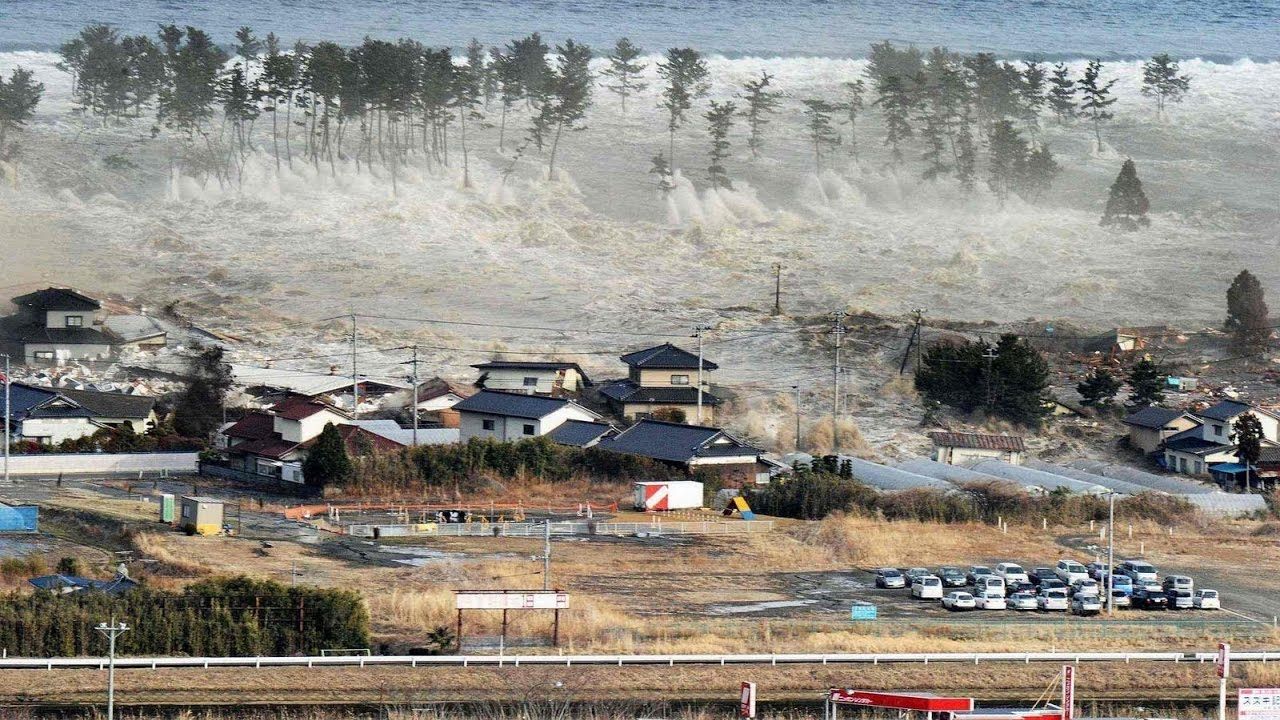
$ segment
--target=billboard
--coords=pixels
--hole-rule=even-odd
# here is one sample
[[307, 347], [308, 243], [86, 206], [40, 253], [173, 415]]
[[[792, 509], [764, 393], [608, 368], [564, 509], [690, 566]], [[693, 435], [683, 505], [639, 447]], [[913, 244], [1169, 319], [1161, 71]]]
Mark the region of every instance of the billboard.
[[1063, 666], [1062, 689], [1062, 720], [1074, 720], [1075, 681], [1074, 672], [1074, 666], [1070, 665]]
[[1227, 643], [1219, 643], [1218, 652], [1215, 663], [1216, 667], [1217, 677], [1221, 679], [1229, 676], [1229, 663], [1230, 645]]
[[1280, 720], [1280, 688], [1243, 688], [1238, 690], [1238, 711], [1237, 716], [1239, 720]]
[[467, 609], [547, 609], [552, 610], [569, 608], [569, 596], [567, 592], [545, 591], [455, 591], [456, 609], [460, 610]]
[[754, 682], [743, 681], [741, 685], [739, 712], [740, 717], [746, 719], [752, 719], [756, 717], [756, 686]]

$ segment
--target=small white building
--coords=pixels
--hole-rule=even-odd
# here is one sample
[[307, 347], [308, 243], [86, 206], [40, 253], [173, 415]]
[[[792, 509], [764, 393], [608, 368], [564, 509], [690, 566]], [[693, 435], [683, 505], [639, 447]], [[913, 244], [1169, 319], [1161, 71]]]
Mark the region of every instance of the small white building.
[[460, 440], [466, 442], [473, 438], [490, 438], [502, 441], [512, 441], [547, 435], [569, 420], [592, 422], [602, 419], [600, 415], [567, 399], [484, 390], [453, 406], [460, 416]]
[[496, 360], [473, 365], [481, 374], [474, 385], [479, 388], [509, 392], [557, 397], [576, 395], [592, 383], [577, 363], [553, 361], [512, 361]]
[[929, 433], [934, 445], [933, 460], [945, 464], [966, 466], [982, 460], [995, 459], [1014, 465], [1020, 465], [1026, 450], [1024, 440], [1021, 436], [955, 432], [933, 432]]

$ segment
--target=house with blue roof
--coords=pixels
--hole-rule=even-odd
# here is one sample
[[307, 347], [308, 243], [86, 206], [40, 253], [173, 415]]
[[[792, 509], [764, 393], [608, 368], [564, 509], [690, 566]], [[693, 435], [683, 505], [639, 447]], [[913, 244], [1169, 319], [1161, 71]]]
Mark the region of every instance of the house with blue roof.
[[709, 472], [718, 475], [727, 482], [740, 485], [750, 485], [769, 482], [771, 466], [762, 458], [764, 451], [729, 434], [721, 428], [643, 419], [616, 436], [601, 441], [598, 446], [602, 450], [644, 457], [683, 469], [690, 473]]
[[[636, 420], [658, 417], [665, 419], [682, 418], [689, 424], [702, 424], [714, 422], [714, 411], [723, 401], [708, 390], [708, 374], [719, 367], [716, 363], [669, 343], [622, 355], [620, 359], [628, 368], [628, 378], [603, 384], [599, 391], [609, 404], [611, 411], [626, 420]], [[703, 383], [699, 393], [699, 378]]]
[[594, 423], [602, 419], [601, 415], [568, 399], [490, 390], [483, 390], [456, 404], [453, 408], [459, 415], [460, 440], [465, 443], [473, 438], [488, 438], [503, 441], [513, 441], [548, 435], [570, 421]]

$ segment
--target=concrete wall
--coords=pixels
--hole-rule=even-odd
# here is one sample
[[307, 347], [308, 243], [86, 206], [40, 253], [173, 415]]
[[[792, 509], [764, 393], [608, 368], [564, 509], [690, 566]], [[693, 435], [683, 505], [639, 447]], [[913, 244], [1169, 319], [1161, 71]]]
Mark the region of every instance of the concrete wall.
[[10, 472], [14, 475], [103, 474], [135, 475], [139, 472], [156, 473], [162, 471], [173, 473], [195, 473], [198, 456], [197, 452], [164, 452], [160, 453], [114, 454], [63, 454], [13, 455], [10, 460]]
[[42, 442], [55, 445], [70, 439], [77, 439], [92, 435], [101, 428], [85, 418], [35, 418], [23, 420], [21, 427], [21, 438], [27, 440], [42, 438]]

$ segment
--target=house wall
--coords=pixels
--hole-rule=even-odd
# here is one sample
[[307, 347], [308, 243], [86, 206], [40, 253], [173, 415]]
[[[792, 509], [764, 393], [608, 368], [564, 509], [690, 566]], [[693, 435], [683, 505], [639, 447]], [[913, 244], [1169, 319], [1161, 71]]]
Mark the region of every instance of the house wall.
[[[513, 441], [546, 435], [568, 420], [596, 421], [598, 417], [574, 405], [567, 405], [540, 419], [517, 418], [464, 411], [460, 413], [460, 441], [465, 442], [473, 437], [492, 438], [502, 441]], [[483, 426], [485, 420], [493, 420], [494, 430], [486, 430]], [[525, 425], [533, 426], [531, 435], [525, 432]]]
[[459, 402], [463, 399], [452, 393], [446, 393], [444, 395], [426, 400], [420, 401], [417, 406], [421, 412], [436, 412], [449, 409]]
[[714, 407], [704, 402], [702, 414], [702, 423], [698, 422], [697, 404], [655, 404], [625, 403], [622, 408], [622, 414], [625, 419], [634, 421], [646, 417], [651, 417], [657, 410], [682, 410], [685, 414], [685, 423], [690, 424], [698, 424], [709, 425], [714, 424]]
[[691, 462], [687, 467], [691, 471], [716, 473], [725, 483], [741, 486], [755, 486], [759, 481], [761, 472], [767, 477], [767, 469], [757, 462], [755, 456], [739, 456], [741, 457], [700, 458]]
[[102, 344], [64, 344], [42, 343], [26, 343], [24, 347], [24, 355], [27, 364], [36, 364], [40, 362], [50, 362], [46, 360], [37, 361], [35, 353], [46, 352], [54, 352], [54, 362], [60, 363], [67, 360], [91, 360], [106, 359], [111, 356], [112, 349], [110, 345]]
[[1208, 477], [1210, 475], [1209, 466], [1220, 463], [1229, 462], [1239, 462], [1234, 452], [1219, 452], [1201, 456], [1180, 452], [1165, 450], [1166, 466], [1169, 470], [1183, 474]]
[[[687, 370], [679, 369], [640, 369], [632, 368], [629, 374], [631, 380], [645, 387], [696, 387], [698, 374], [696, 368]], [[688, 376], [688, 383], [677, 384], [672, 382], [672, 376]], [[708, 380], [710, 371], [704, 367], [703, 374], [704, 385]]]
[[1022, 461], [1022, 453], [1015, 451], [1008, 451], [973, 448], [957, 448], [945, 447], [935, 447], [933, 459], [938, 462], [948, 464], [965, 466], [987, 459], [994, 459], [1003, 461], [1013, 465], [1020, 465]]
[[273, 430], [281, 435], [284, 440], [297, 443], [305, 442], [319, 435], [327, 424], [341, 425], [347, 422], [346, 418], [336, 413], [327, 410], [323, 410], [301, 420], [293, 420], [278, 416], [274, 417]]
[[206, 535], [220, 534], [224, 520], [222, 503], [212, 502], [199, 502], [185, 498], [181, 501], [180, 520], [180, 526], [185, 529], [193, 529], [197, 534]]
[[22, 421], [20, 438], [27, 440], [35, 440], [39, 437], [43, 443], [56, 445], [66, 440], [78, 439], [92, 435], [101, 428], [85, 418], [33, 418]]
[[74, 311], [51, 310], [46, 311], [45, 326], [48, 328], [60, 328], [67, 327], [65, 319], [69, 316], [80, 316], [83, 320], [81, 327], [91, 328], [99, 322], [95, 311]]
[[[558, 396], [564, 393], [578, 393], [583, 385], [581, 375], [574, 369], [504, 369], [485, 370], [488, 375], [484, 386], [489, 389], [553, 396]], [[524, 384], [525, 378], [534, 378], [537, 384], [530, 386]]]
[[147, 432], [157, 424], [158, 419], [153, 410], [146, 418], [127, 418], [95, 417], [94, 420], [99, 423], [111, 427], [119, 428], [127, 424], [131, 426], [134, 432], [138, 434], [142, 434]]
[[1129, 441], [1131, 446], [1141, 450], [1145, 453], [1150, 454], [1160, 450], [1160, 446], [1168, 437], [1195, 427], [1196, 423], [1187, 417], [1180, 417], [1175, 419], [1161, 429], [1146, 428], [1135, 426], [1129, 426]]

